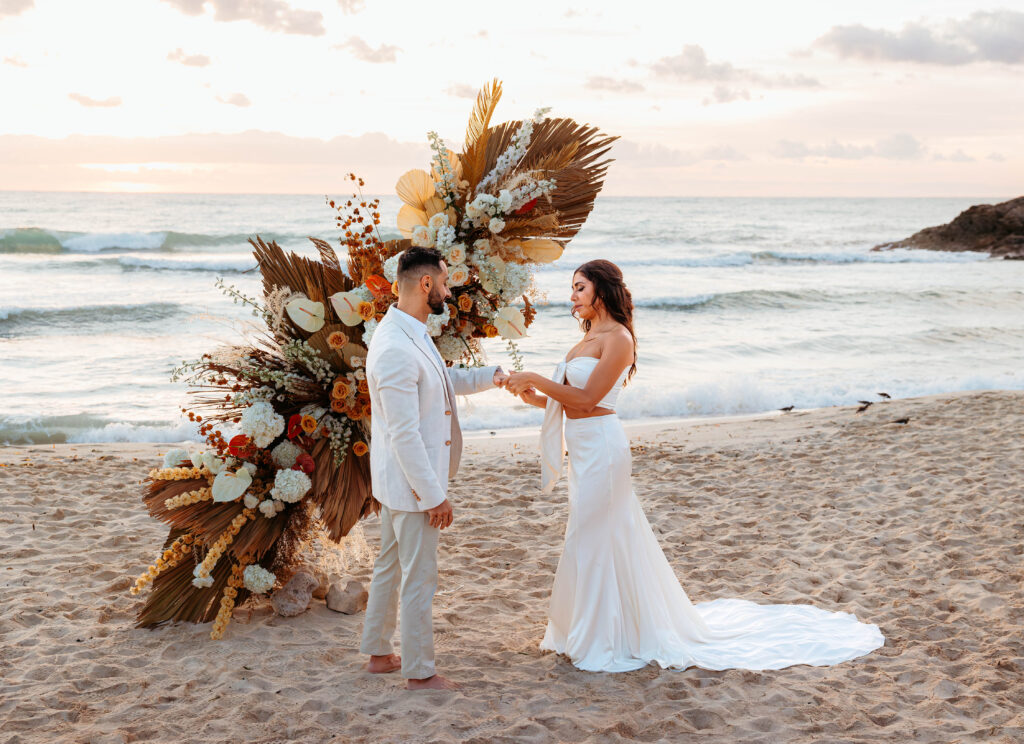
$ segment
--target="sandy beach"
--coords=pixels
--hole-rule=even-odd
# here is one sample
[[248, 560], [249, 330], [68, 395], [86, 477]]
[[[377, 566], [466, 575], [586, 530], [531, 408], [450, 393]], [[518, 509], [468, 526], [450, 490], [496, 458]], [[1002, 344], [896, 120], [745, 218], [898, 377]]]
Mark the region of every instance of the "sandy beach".
[[[441, 581], [434, 614], [439, 669], [465, 686], [458, 692], [406, 693], [398, 677], [362, 673], [358, 644], [363, 616], [336, 614], [318, 600], [299, 618], [279, 618], [262, 606], [239, 609], [222, 642], [209, 641], [209, 625], [173, 625], [145, 631], [132, 626], [142, 599], [130, 596], [128, 587], [156, 553], [167, 531], [140, 504], [140, 481], [169, 445], [89, 444], [0, 448], [0, 677], [0, 742], [617, 742], [626, 741], [779, 742], [1016, 742], [1024, 740], [1024, 522], [1024, 392], [993, 391], [949, 394], [877, 403], [862, 413], [841, 407], [729, 420], [632, 424], [635, 487], [669, 559], [693, 601], [735, 596], [763, 603], [811, 603], [880, 625], [887, 644], [869, 655], [828, 669], [803, 666], [770, 672], [645, 669], [620, 675], [581, 673], [563, 658], [537, 650], [566, 517], [564, 480], [549, 498], [540, 494], [535, 435], [470, 437], [459, 480], [451, 489], [456, 522], [441, 538]], [[349, 576], [368, 583], [370, 561], [352, 563]], [[376, 549], [378, 521], [363, 522], [364, 538]]]

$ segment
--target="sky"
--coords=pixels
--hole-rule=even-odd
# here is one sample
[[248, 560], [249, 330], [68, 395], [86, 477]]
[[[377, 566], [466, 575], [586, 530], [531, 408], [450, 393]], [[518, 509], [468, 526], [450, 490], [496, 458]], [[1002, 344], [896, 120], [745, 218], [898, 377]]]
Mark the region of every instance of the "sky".
[[1017, 196], [1024, 186], [1024, 0], [992, 4], [953, 0], [757, 1], [632, 0], [628, 2], [519, 0], [515, 3], [301, 0], [0, 0], [0, 190], [285, 193], [336, 193], [349, 170], [362, 175], [372, 193], [390, 193], [402, 172], [428, 164], [427, 131], [435, 130], [458, 151], [477, 90], [492, 77], [502, 79], [505, 93], [495, 121], [522, 119], [541, 106], [618, 136], [605, 194], [662, 196]]

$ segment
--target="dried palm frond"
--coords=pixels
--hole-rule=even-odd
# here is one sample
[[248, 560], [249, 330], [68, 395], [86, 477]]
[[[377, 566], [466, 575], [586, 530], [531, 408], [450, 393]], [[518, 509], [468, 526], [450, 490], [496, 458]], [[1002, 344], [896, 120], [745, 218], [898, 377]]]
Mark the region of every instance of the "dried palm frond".
[[316, 237], [307, 236], [310, 241], [317, 247], [323, 263], [330, 268], [338, 271], [342, 270], [338, 257], [332, 246], [328, 242]]
[[[534, 126], [533, 135], [523, 159], [515, 168], [515, 172], [538, 171], [546, 178], [554, 179], [558, 187], [551, 194], [550, 208], [558, 215], [559, 226], [537, 236], [571, 239], [584, 224], [603, 185], [603, 179], [612, 160], [606, 156], [617, 137], [601, 134], [597, 128], [579, 124], [571, 118], [545, 119]], [[519, 127], [521, 122], [506, 122], [492, 129], [487, 144], [485, 172], [494, 168], [498, 159], [508, 146]]]
[[467, 127], [464, 150], [460, 158], [462, 165], [462, 177], [469, 183], [469, 194], [488, 170], [487, 162], [488, 142], [491, 135], [490, 121], [502, 94], [501, 82], [495, 78], [489, 85], [485, 85], [479, 93]]

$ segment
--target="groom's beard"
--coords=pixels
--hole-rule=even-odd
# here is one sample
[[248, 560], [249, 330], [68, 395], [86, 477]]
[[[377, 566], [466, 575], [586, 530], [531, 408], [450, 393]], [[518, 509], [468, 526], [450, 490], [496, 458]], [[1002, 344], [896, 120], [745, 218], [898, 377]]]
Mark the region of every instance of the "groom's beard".
[[445, 305], [443, 293], [437, 290], [436, 285], [431, 288], [428, 297], [428, 303], [432, 314], [437, 315], [443, 314]]

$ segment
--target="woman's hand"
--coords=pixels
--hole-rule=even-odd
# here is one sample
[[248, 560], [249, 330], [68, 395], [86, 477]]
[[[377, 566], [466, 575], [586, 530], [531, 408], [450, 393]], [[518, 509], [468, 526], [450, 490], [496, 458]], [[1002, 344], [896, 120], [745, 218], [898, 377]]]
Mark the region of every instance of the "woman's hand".
[[505, 386], [505, 388], [515, 395], [519, 396], [525, 391], [534, 387], [533, 383], [534, 373], [528, 372], [514, 372], [509, 374]]
[[524, 402], [530, 405], [539, 406], [542, 400], [546, 400], [539, 395], [534, 387], [530, 387], [520, 393], [519, 396]]

